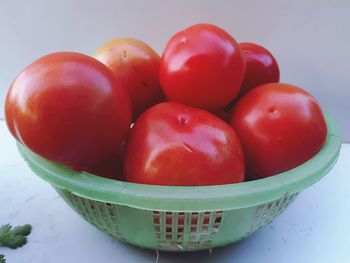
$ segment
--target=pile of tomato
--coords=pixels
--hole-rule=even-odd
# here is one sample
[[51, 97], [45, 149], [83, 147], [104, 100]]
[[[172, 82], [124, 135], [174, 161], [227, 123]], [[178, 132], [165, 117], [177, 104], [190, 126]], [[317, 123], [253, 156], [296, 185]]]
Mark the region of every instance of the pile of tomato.
[[140, 40], [129, 38], [111, 40], [100, 47], [93, 57], [73, 52], [58, 52], [41, 57], [22, 71], [11, 85], [6, 99], [5, 114], [8, 127], [14, 138], [36, 153], [48, 159], [65, 165], [77, 171], [84, 171], [113, 179], [146, 184], [191, 186], [229, 184], [272, 176], [300, 165], [314, 156], [323, 146], [327, 133], [327, 126], [320, 106], [316, 99], [304, 90], [289, 84], [279, 83], [280, 73], [276, 60], [266, 48], [254, 43], [239, 43], [223, 29], [211, 24], [197, 24], [175, 34], [168, 42], [161, 57], [149, 46]]

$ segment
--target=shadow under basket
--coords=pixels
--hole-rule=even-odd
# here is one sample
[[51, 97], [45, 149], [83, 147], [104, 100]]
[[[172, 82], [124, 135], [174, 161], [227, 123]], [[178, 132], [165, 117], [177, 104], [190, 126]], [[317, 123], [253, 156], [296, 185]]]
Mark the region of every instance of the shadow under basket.
[[327, 122], [328, 132], [326, 142], [320, 152], [311, 159], [298, 167], [272, 177], [243, 183], [215, 186], [188, 187], [144, 185], [113, 180], [100, 177], [84, 172], [75, 172], [64, 166], [47, 160], [31, 151], [21, 144], [17, 144], [19, 151], [33, 172], [46, 181], [50, 183], [70, 206], [87, 221], [102, 231], [122, 241], [142, 247], [171, 251], [190, 251], [208, 249], [237, 241], [248, 236], [269, 223], [288, 207], [298, 193], [316, 182], [329, 172], [337, 160], [341, 145], [341, 138], [339, 129], [333, 119], [327, 115]]

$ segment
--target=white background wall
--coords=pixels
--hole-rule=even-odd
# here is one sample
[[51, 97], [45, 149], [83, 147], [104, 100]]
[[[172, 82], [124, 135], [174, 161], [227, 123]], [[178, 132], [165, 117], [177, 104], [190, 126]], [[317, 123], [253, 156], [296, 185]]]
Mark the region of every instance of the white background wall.
[[282, 81], [297, 85], [311, 92], [320, 102], [324, 108], [335, 116], [342, 128], [344, 140], [350, 142], [350, 107], [347, 103], [350, 99], [350, 68], [349, 64], [350, 58], [349, 46], [350, 34], [350, 0], [315, 0], [295, 1], [273, 0], [263, 1], [243, 0], [229, 1], [189, 0], [185, 1], [137, 0], [124, 1], [110, 0], [60, 0], [55, 1], [45, 0], [0, 0], [0, 116], [3, 117], [3, 106], [5, 95], [10, 84], [16, 76], [25, 66], [44, 54], [55, 51], [69, 50], [92, 54], [97, 47], [111, 38], [123, 36], [132, 36], [146, 41], [160, 53], [170, 36], [179, 30], [198, 22], [215, 23], [229, 32], [239, 41], [251, 41], [260, 43], [269, 49], [279, 61]]

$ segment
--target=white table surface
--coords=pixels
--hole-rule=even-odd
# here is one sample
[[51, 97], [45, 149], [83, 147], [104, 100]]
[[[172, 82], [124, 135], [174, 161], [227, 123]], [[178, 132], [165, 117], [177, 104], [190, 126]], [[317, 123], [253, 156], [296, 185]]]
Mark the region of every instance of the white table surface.
[[[101, 232], [86, 222], [71, 209], [58, 195], [49, 184], [40, 179], [31, 172], [17, 151], [14, 140], [9, 134], [2, 119], [0, 125], [0, 225], [7, 223], [14, 225], [29, 223], [33, 225], [33, 230], [28, 239], [28, 244], [16, 250], [0, 247], [0, 254], [5, 254], [8, 263], [42, 263], [99, 262], [103, 263], [118, 262], [156, 262], [157, 256], [155, 251], [139, 248], [119, 242]], [[212, 249], [212, 254], [208, 251], [185, 253], [171, 253], [159, 252], [159, 262], [236, 262], [240, 263], [277, 262], [315, 262], [319, 263], [328, 262], [346, 263], [350, 262], [350, 156], [350, 144], [343, 144], [339, 160], [333, 170], [318, 183], [301, 193], [285, 212], [272, 223], [246, 240], [221, 248]]]

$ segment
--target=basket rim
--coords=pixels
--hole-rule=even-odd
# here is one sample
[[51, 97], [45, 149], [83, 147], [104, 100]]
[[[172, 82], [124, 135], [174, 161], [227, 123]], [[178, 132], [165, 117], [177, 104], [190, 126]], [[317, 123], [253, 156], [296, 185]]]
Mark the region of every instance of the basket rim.
[[337, 161], [341, 146], [341, 137], [340, 130], [336, 122], [329, 114], [325, 114], [328, 129], [326, 141], [322, 149], [311, 159], [297, 167], [274, 176], [258, 180], [234, 184], [205, 186], [166, 186], [148, 185], [119, 181], [101, 177], [85, 172], [76, 172], [63, 165], [52, 162], [34, 153], [21, 143], [17, 142], [17, 148], [34, 173], [55, 187], [62, 188], [82, 197], [98, 201], [111, 203], [149, 210], [194, 211], [225, 210], [255, 206], [278, 199], [286, 195], [298, 193], [316, 182], [328, 173]]

